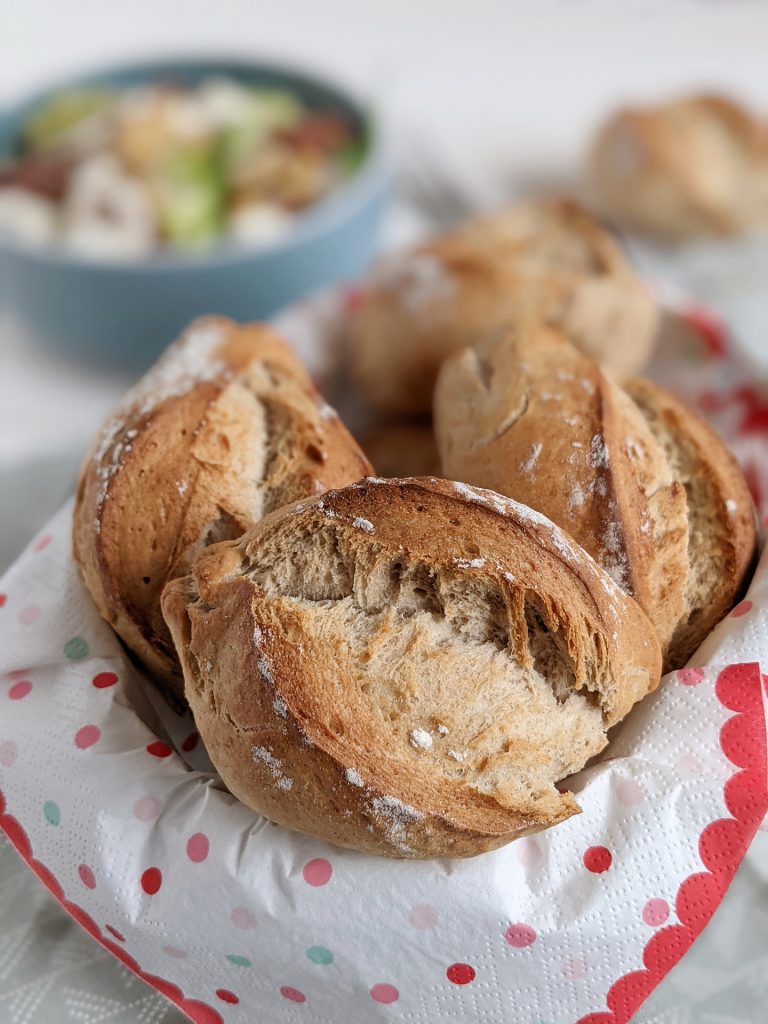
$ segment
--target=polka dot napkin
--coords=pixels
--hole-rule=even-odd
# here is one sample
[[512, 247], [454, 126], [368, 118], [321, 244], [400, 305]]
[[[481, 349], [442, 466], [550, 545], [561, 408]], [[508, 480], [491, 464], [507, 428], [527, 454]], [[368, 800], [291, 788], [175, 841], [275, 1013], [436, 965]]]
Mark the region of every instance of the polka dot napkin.
[[[674, 674], [622, 724], [603, 761], [569, 781], [584, 812], [554, 829], [469, 861], [396, 862], [348, 852], [274, 826], [233, 800], [213, 773], [191, 719], [176, 717], [141, 679], [83, 591], [69, 553], [69, 505], [28, 548], [0, 584], [0, 824], [23, 858], [73, 917], [114, 955], [199, 1022], [350, 1024], [364, 1022], [505, 1022], [607, 1024], [626, 1021], [691, 944], [711, 917], [768, 808], [763, 665], [768, 665], [768, 561], [762, 560], [746, 598], [714, 632], [690, 667]], [[682, 358], [666, 371], [699, 381], [715, 358], [702, 331], [687, 323], [679, 333], [693, 358], [685, 374]], [[709, 388], [709, 407], [748, 426], [748, 457], [758, 459], [756, 396], [737, 414]], [[312, 306], [300, 309], [286, 326], [299, 343], [318, 345], [324, 336]], [[729, 388], [738, 386], [722, 371], [714, 375]]]

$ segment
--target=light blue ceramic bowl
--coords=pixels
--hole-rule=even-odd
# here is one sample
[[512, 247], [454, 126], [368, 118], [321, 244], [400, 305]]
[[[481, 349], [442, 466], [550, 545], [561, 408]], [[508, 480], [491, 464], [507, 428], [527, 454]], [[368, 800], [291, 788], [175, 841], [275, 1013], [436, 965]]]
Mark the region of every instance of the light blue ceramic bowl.
[[254, 84], [292, 88], [309, 103], [345, 113], [368, 135], [368, 153], [359, 169], [341, 189], [297, 216], [295, 228], [283, 239], [264, 248], [237, 248], [224, 244], [200, 256], [160, 255], [139, 263], [93, 261], [51, 249], [26, 247], [0, 239], [0, 300], [45, 338], [76, 356], [105, 363], [140, 368], [147, 365], [195, 315], [221, 312], [240, 320], [265, 318], [307, 292], [327, 284], [357, 278], [371, 256], [388, 183], [377, 123], [366, 108], [346, 91], [310, 74], [254, 60], [181, 59], [152, 61], [79, 77], [56, 85], [0, 113], [0, 159], [10, 155], [24, 120], [46, 95], [61, 88], [102, 83], [116, 88], [167, 77], [192, 84], [209, 75], [225, 75]]

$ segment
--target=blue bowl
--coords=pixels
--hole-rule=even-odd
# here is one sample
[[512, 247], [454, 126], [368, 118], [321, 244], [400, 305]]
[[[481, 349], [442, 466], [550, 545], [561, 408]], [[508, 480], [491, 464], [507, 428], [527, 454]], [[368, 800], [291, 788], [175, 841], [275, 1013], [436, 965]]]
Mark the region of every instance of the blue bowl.
[[191, 319], [200, 314], [222, 313], [240, 320], [264, 319], [304, 294], [325, 285], [357, 277], [369, 261], [389, 184], [377, 125], [367, 110], [346, 91], [308, 74], [253, 60], [184, 59], [152, 61], [79, 77], [37, 94], [0, 115], [0, 160], [12, 155], [24, 121], [48, 94], [62, 88], [100, 84], [120, 88], [169, 77], [191, 85], [210, 75], [226, 75], [251, 84], [290, 88], [310, 104], [343, 113], [368, 136], [365, 160], [345, 185], [297, 216], [295, 225], [285, 238], [262, 248], [237, 248], [224, 244], [199, 256], [161, 254], [141, 262], [102, 262], [65, 253], [53, 248], [33, 248], [0, 239], [0, 300], [45, 339], [72, 354], [93, 361], [138, 369], [148, 365]]

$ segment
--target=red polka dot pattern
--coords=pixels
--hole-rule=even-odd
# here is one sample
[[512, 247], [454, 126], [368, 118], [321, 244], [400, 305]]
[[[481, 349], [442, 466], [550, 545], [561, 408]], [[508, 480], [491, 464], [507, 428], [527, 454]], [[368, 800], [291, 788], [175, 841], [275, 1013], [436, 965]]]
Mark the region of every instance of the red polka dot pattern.
[[306, 863], [303, 869], [303, 877], [306, 883], [314, 887], [319, 887], [325, 885], [330, 881], [333, 871], [331, 863], [326, 858], [315, 858]]
[[282, 986], [279, 991], [283, 998], [296, 1003], [304, 1003], [306, 999], [305, 995], [297, 989], [289, 986]]
[[1, 593], [0, 596], [0, 608], [4, 607], [7, 602], [7, 596], [5, 593]]
[[664, 899], [655, 898], [649, 900], [645, 905], [643, 909], [642, 916], [644, 922], [651, 927], [658, 927], [666, 922], [669, 916], [670, 911], [668, 903]]
[[731, 617], [738, 618], [747, 614], [752, 610], [753, 604], [751, 600], [745, 600], [738, 604], [731, 612]]
[[704, 679], [704, 671], [700, 668], [685, 668], [677, 671], [676, 674], [677, 681], [686, 686], [696, 686]]
[[199, 733], [193, 730], [184, 740], [181, 746], [182, 751], [189, 753], [195, 749], [199, 740]]
[[93, 686], [98, 689], [108, 688], [114, 685], [118, 682], [118, 676], [112, 672], [103, 672], [94, 676], [92, 680]]
[[370, 995], [373, 1000], [382, 1004], [390, 1004], [396, 1002], [399, 998], [399, 990], [392, 985], [384, 983], [380, 983], [373, 986], [370, 990]]
[[27, 680], [19, 680], [12, 685], [8, 692], [8, 695], [11, 700], [22, 700], [32, 691], [32, 683]]
[[216, 996], [221, 1000], [229, 1004], [236, 1005], [239, 1003], [239, 997], [230, 991], [225, 989], [216, 989]]
[[37, 553], [42, 552], [51, 542], [53, 538], [49, 535], [43, 535], [34, 542], [33, 546], [33, 550]]
[[446, 975], [449, 981], [457, 985], [464, 985], [473, 981], [476, 975], [474, 968], [468, 964], [464, 963], [453, 963], [446, 971]]
[[75, 735], [74, 740], [75, 746], [82, 750], [89, 748], [98, 742], [101, 737], [101, 731], [96, 725], [87, 725], [79, 729]]
[[612, 861], [612, 854], [605, 846], [593, 846], [588, 849], [583, 856], [583, 862], [588, 871], [598, 874], [605, 872], [611, 867]]
[[150, 754], [158, 758], [164, 758], [169, 757], [172, 753], [171, 747], [163, 741], [157, 740], [148, 744], [146, 748]]
[[195, 833], [188, 839], [186, 849], [187, 855], [190, 860], [195, 863], [201, 863], [207, 858], [209, 851], [209, 841], [207, 836], [203, 833]]
[[141, 877], [141, 887], [146, 894], [151, 895], [155, 895], [161, 887], [162, 883], [162, 874], [159, 868], [155, 867], [150, 867], [144, 871]]
[[119, 941], [119, 942], [124, 943], [125, 941], [123, 934], [116, 929], [110, 924], [105, 925], [105, 930], [110, 933], [113, 937]]

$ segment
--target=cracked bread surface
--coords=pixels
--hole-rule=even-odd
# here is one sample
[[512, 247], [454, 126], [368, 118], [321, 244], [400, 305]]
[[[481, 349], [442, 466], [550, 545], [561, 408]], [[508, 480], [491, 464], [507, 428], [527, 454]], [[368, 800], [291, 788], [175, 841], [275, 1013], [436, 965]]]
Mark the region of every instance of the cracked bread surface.
[[[682, 664], [735, 599], [755, 545], [752, 504], [740, 471], [718, 437], [693, 413], [649, 382], [634, 382], [624, 390], [558, 332], [534, 322], [520, 328], [491, 333], [481, 345], [454, 355], [443, 367], [435, 391], [435, 426], [444, 474], [493, 489], [536, 507], [570, 533], [646, 611], [657, 632], [669, 669]], [[730, 568], [728, 551], [717, 538], [730, 526], [738, 530]], [[741, 511], [726, 524], [726, 502], [730, 495]], [[696, 526], [702, 515], [709, 516], [708, 525]]]
[[184, 690], [177, 656], [159, 606], [162, 589], [168, 580], [188, 572], [195, 556], [210, 543], [239, 536], [274, 507], [365, 476], [371, 467], [341, 422], [315, 389], [297, 356], [277, 334], [264, 325], [238, 325], [222, 317], [196, 320], [127, 395], [97, 437], [81, 469], [73, 521], [73, 551], [86, 584], [101, 613], [152, 674], [169, 697], [179, 705]]
[[533, 316], [566, 328], [576, 344], [621, 375], [635, 374], [646, 363], [654, 343], [658, 317], [656, 304], [645, 285], [635, 276], [615, 239], [583, 206], [569, 199], [546, 199], [517, 204], [511, 208], [463, 222], [456, 229], [408, 252], [385, 258], [374, 267], [361, 306], [352, 319], [350, 354], [352, 376], [365, 398], [381, 411], [396, 416], [428, 414], [434, 385], [441, 363], [454, 351], [481, 341], [488, 331]]
[[241, 800], [275, 821], [341, 845], [397, 857], [471, 856], [563, 820], [579, 810], [572, 796], [554, 786], [606, 746], [606, 731], [659, 682], [659, 646], [646, 616], [574, 542], [540, 515], [494, 493], [431, 478], [400, 480], [367, 480], [273, 512], [238, 541], [213, 546], [199, 557], [190, 575], [167, 585], [162, 606], [182, 659], [188, 700], [209, 753], [228, 788]]

